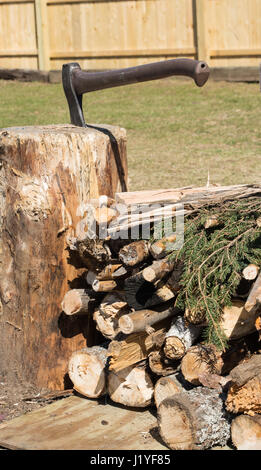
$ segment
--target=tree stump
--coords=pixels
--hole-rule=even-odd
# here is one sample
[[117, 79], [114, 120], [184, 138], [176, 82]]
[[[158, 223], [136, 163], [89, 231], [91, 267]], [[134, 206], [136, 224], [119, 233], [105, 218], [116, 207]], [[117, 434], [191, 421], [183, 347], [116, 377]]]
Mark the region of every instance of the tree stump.
[[52, 389], [63, 389], [68, 360], [72, 352], [85, 346], [93, 344], [95, 326], [92, 333], [77, 315], [70, 318], [62, 314], [61, 303], [66, 292], [71, 288], [83, 288], [77, 284], [80, 270], [74, 267], [67, 245], [67, 238], [77, 236], [78, 224], [83, 218], [86, 205], [91, 198], [96, 198], [103, 194], [112, 197], [118, 188], [123, 191], [126, 186], [127, 167], [126, 160], [126, 133], [124, 129], [110, 126], [82, 128], [70, 125], [57, 125], [53, 126], [10, 128], [0, 130], [0, 267], [0, 373], [4, 376], [11, 370], [15, 370], [18, 375], [37, 386]]

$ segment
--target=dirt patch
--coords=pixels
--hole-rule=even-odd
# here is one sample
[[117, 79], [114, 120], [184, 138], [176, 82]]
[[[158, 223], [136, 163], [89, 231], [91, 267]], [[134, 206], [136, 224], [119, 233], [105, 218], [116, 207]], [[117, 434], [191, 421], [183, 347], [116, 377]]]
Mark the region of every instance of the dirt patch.
[[11, 420], [23, 414], [33, 411], [54, 401], [54, 400], [68, 396], [72, 394], [72, 390], [50, 392], [50, 390], [41, 388], [41, 389], [23, 380], [15, 370], [7, 377], [0, 374], [0, 424], [6, 421]]

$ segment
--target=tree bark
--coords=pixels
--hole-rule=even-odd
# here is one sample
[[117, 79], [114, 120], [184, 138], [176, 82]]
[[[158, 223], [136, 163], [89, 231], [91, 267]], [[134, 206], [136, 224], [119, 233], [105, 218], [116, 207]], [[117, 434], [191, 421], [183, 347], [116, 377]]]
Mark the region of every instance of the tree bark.
[[122, 178], [119, 174], [116, 161], [115, 148], [116, 143], [121, 167], [126, 169], [126, 130], [114, 127], [102, 128], [81, 128], [70, 125], [29, 127], [0, 129], [0, 262], [1, 266], [0, 281], [0, 305], [2, 312], [0, 319], [0, 374], [5, 374], [14, 369], [29, 382], [43, 388], [56, 389], [63, 389], [68, 360], [73, 351], [86, 345], [86, 336], [90, 345], [94, 339], [95, 329], [89, 331], [89, 323], [85, 325], [80, 320], [70, 319], [61, 313], [61, 303], [70, 284], [77, 281], [80, 273], [84, 271], [84, 264], [79, 264], [77, 270], [71, 253], [67, 248], [67, 238], [77, 237], [85, 206], [91, 197], [96, 198], [101, 194], [112, 196], [119, 186]]
[[74, 386], [74, 389], [83, 395], [89, 398], [96, 398], [106, 393], [106, 382], [105, 367], [107, 359], [107, 350], [100, 346], [94, 346], [91, 348], [83, 348], [82, 350], [74, 352], [70, 358], [68, 366], [69, 376]]
[[108, 392], [110, 397], [113, 401], [129, 407], [138, 407], [143, 408], [151, 404], [153, 396], [153, 385], [149, 375], [146, 370], [144, 363], [134, 366], [130, 366], [117, 372], [113, 371], [109, 371], [108, 380]]
[[223, 408], [223, 403], [218, 391], [202, 387], [197, 387], [195, 389], [177, 394], [162, 401], [158, 408], [158, 422], [160, 434], [163, 440], [170, 449], [177, 450], [205, 450], [217, 445], [225, 445], [230, 436], [230, 426]]

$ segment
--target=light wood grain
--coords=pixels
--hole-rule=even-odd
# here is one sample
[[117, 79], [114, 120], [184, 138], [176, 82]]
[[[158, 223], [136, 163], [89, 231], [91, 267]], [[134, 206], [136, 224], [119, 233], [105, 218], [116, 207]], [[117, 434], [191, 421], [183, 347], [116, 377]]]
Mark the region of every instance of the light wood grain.
[[55, 402], [36, 411], [24, 415], [0, 425], [0, 446], [10, 449], [39, 450], [116, 450], [120, 449], [125, 450], [163, 450], [168, 450], [162, 443], [152, 437], [149, 431], [157, 426], [157, 420], [150, 410], [140, 410], [139, 412], [107, 403], [94, 400], [73, 396]]
[[[64, 60], [79, 60], [81, 67], [88, 69], [109, 69], [135, 66], [147, 62], [182, 56], [206, 60], [210, 66], [220, 67], [237, 66], [259, 66], [261, 51], [261, 0], [195, 0], [124, 0], [118, 1], [106, 0], [0, 0], [0, 42], [2, 52], [17, 51], [17, 55], [1, 57], [0, 66], [6, 68], [21, 67], [25, 68], [54, 69], [60, 70]], [[22, 52], [36, 50], [38, 45], [38, 58], [22, 54]]]

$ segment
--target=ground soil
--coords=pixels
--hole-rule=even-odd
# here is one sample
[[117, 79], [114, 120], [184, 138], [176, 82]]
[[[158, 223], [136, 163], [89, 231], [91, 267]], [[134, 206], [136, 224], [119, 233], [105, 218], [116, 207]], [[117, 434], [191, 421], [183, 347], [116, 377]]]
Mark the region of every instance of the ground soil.
[[22, 377], [21, 378], [15, 370], [7, 377], [0, 376], [0, 424], [4, 422], [39, 408], [53, 402], [55, 399], [62, 398], [72, 393], [72, 391], [65, 391], [60, 393], [52, 392], [46, 389], [40, 389], [24, 381]]

